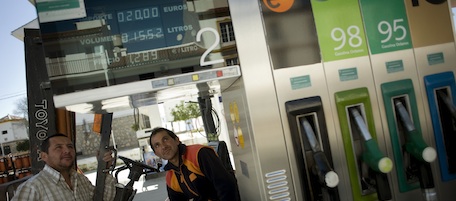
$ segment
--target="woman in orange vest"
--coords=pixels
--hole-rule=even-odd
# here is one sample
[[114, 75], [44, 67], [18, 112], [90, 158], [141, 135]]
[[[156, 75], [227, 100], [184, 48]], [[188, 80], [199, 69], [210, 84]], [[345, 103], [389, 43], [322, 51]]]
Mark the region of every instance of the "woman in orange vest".
[[182, 144], [175, 133], [165, 128], [158, 127], [152, 130], [150, 141], [151, 146], [156, 155], [164, 159], [169, 160], [164, 170], [168, 171], [166, 175], [166, 179], [169, 201], [187, 201], [192, 198], [195, 201], [239, 201], [239, 195], [237, 186], [237, 182], [233, 174], [226, 169], [212, 147], [200, 145], [188, 145]]

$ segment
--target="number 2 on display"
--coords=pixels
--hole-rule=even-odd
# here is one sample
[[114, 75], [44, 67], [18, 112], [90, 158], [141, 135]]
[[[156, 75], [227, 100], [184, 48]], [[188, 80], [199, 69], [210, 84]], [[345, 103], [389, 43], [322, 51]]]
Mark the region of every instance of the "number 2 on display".
[[215, 35], [215, 40], [213, 44], [204, 52], [200, 59], [200, 66], [206, 66], [225, 62], [223, 61], [225, 60], [221, 59], [210, 61], [205, 61], [205, 59], [211, 52], [213, 50], [216, 48], [220, 41], [220, 37], [218, 33], [215, 29], [207, 27], [205, 28], [204, 28], [199, 31], [198, 32], [196, 38], [197, 42], [200, 42], [201, 40], [202, 33], [206, 32], [210, 32]]

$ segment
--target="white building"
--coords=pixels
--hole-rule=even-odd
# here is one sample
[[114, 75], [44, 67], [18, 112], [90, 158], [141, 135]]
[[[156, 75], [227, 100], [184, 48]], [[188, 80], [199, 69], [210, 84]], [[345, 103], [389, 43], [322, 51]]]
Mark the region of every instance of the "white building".
[[6, 155], [10, 153], [14, 153], [17, 152], [16, 147], [16, 143], [24, 140], [28, 140], [28, 136], [27, 131], [25, 120], [22, 118], [10, 115], [8, 115], [0, 119], [0, 143], [1, 147], [0, 152], [0, 156]]

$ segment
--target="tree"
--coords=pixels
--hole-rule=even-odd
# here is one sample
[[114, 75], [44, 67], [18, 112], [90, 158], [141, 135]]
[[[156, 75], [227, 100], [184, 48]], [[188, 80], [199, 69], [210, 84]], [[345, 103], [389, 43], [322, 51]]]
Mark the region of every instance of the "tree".
[[19, 116], [23, 117], [23, 119], [21, 122], [23, 123], [27, 130], [28, 130], [28, 101], [27, 96], [25, 96], [18, 100], [18, 102], [16, 102], [16, 108], [13, 112], [13, 114]]
[[14, 115], [17, 115], [23, 117], [24, 119], [28, 119], [28, 101], [27, 96], [25, 96], [18, 100], [18, 102], [16, 102], [16, 108], [13, 112]]
[[29, 140], [23, 140], [25, 141], [18, 142], [16, 146], [16, 150], [19, 151], [29, 151], [30, 148], [30, 144]]
[[189, 112], [189, 117], [192, 118], [197, 118], [201, 115], [199, 107], [196, 103], [189, 103], [188, 105], [187, 103], [187, 108]]
[[[201, 115], [199, 110], [199, 106], [195, 103], [190, 102], [190, 103], [185, 104], [184, 101], [181, 101], [179, 105], [178, 103], [171, 111], [171, 115], [173, 116], [175, 122], [176, 121], [186, 121], [186, 122], [189, 126], [191, 124], [194, 129], [194, 127], [192, 121], [187, 121], [195, 118], [197, 118]], [[192, 135], [192, 131], [190, 128], [190, 132]]]

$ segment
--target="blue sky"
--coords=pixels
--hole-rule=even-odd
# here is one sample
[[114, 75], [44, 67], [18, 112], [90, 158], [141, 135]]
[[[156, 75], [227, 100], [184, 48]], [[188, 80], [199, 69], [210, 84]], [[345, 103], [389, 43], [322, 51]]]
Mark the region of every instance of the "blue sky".
[[16, 108], [16, 102], [20, 99], [26, 96], [26, 83], [25, 68], [24, 43], [20, 40], [11, 35], [12, 31], [31, 21], [36, 18], [36, 14], [35, 7], [27, 0], [0, 0], [0, 42], [1, 46], [0, 51], [0, 59], [1, 63], [0, 68], [0, 118], [12, 113]]

